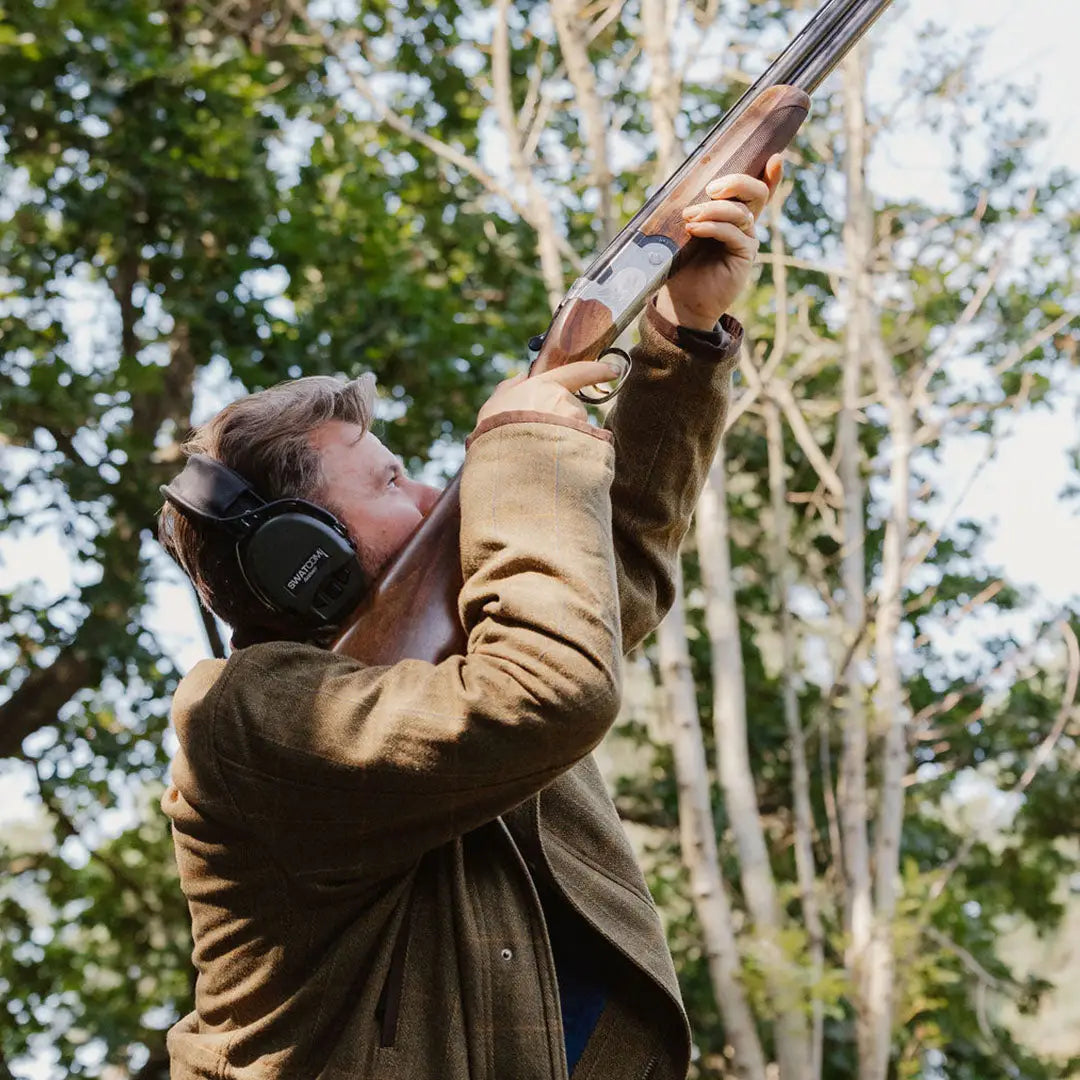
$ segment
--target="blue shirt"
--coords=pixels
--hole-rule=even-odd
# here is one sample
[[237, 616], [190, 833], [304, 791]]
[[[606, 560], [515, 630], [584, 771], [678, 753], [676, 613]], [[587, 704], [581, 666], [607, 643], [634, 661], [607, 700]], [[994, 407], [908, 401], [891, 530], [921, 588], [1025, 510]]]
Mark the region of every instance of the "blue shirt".
[[542, 900], [556, 970], [568, 1068], [568, 1072], [572, 1074], [603, 1011], [607, 998], [607, 980], [595, 933], [563, 903], [546, 894]]

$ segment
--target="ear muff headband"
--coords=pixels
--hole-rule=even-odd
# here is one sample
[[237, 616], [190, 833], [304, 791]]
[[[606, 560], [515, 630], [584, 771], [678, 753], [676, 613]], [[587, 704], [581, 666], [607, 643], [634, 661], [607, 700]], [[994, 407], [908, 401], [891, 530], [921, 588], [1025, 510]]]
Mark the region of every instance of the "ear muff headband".
[[344, 526], [326, 509], [301, 499], [263, 500], [239, 474], [206, 455], [196, 454], [190, 456], [183, 471], [168, 485], [160, 488], [163, 497], [187, 516], [206, 522], [235, 538], [238, 565], [251, 592], [270, 609], [322, 623], [335, 623], [355, 609], [369, 584]]

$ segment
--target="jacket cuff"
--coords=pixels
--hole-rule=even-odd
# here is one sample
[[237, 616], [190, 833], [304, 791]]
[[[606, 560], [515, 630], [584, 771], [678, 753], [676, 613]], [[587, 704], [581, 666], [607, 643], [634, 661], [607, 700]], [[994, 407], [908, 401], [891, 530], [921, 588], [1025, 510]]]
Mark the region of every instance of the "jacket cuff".
[[658, 312], [655, 296], [647, 306], [645, 312], [646, 321], [664, 338], [696, 358], [715, 363], [728, 360], [737, 354], [742, 343], [743, 329], [738, 320], [727, 314], [723, 314], [712, 331], [703, 331], [673, 324]]
[[511, 423], [538, 422], [573, 428], [609, 443], [613, 442], [613, 436], [610, 431], [596, 426], [584, 420], [536, 411], [520, 410], [498, 413], [482, 421], [465, 440], [466, 449], [480, 436], [498, 427]]

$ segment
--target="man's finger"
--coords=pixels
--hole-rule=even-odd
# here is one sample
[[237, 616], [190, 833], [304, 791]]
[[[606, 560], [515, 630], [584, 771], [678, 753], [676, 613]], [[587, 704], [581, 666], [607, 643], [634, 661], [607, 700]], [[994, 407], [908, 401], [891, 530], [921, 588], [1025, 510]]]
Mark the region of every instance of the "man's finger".
[[609, 381], [620, 376], [623, 370], [622, 364], [615, 358], [610, 363], [606, 361], [581, 361], [568, 364], [543, 372], [533, 378], [537, 380], [556, 383], [572, 393], [590, 386]]
[[691, 221], [686, 223], [686, 229], [693, 237], [701, 239], [710, 239], [722, 242], [729, 253], [743, 259], [752, 260], [756, 256], [759, 246], [756, 237], [750, 236], [735, 224], [705, 220], [707, 221]]
[[707, 203], [696, 204], [685, 209], [682, 216], [689, 222], [708, 220], [733, 224], [749, 235], [753, 235], [755, 226], [755, 218], [750, 208], [743, 203], [735, 200], [713, 200]]
[[749, 207], [756, 217], [764, 207], [770, 195], [769, 187], [764, 181], [756, 179], [745, 174], [734, 174], [711, 181], [706, 187], [706, 192], [712, 199], [733, 199], [743, 202]]
[[778, 188], [783, 177], [784, 165], [784, 160], [782, 154], [774, 154], [769, 160], [766, 165], [764, 178], [769, 190], [769, 195], [766, 202], [770, 201]]

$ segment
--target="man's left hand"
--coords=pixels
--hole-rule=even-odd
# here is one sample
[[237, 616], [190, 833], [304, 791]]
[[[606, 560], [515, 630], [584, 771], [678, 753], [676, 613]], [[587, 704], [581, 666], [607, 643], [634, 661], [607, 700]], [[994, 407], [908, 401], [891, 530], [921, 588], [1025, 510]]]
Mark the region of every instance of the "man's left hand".
[[667, 282], [657, 295], [658, 312], [671, 322], [688, 328], [710, 331], [748, 282], [759, 244], [755, 232], [757, 220], [779, 185], [783, 171], [782, 156], [774, 155], [766, 165], [764, 181], [742, 174], [720, 177], [706, 185], [709, 201], [687, 207], [683, 213], [686, 229], [691, 237], [720, 242], [702, 245], [706, 250]]

